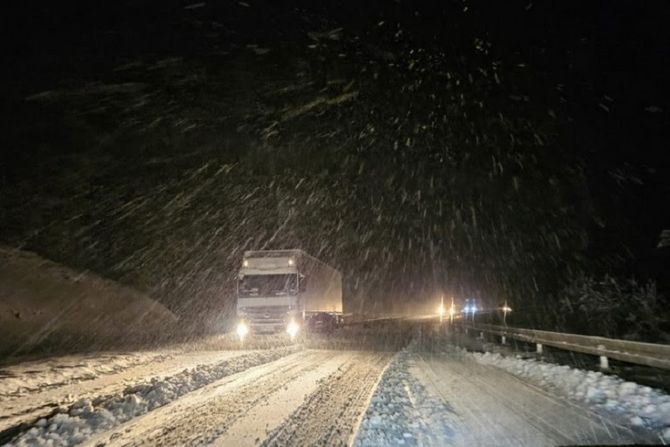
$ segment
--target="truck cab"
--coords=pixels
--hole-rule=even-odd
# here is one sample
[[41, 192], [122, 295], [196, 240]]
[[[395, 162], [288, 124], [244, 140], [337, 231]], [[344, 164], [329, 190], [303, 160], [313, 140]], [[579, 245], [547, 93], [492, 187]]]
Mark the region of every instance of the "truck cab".
[[300, 250], [264, 250], [245, 252], [237, 280], [237, 311], [238, 321], [237, 332], [241, 339], [249, 332], [260, 333], [277, 333], [285, 330], [293, 338], [300, 330], [306, 315], [330, 310], [341, 313], [341, 274], [336, 270]]

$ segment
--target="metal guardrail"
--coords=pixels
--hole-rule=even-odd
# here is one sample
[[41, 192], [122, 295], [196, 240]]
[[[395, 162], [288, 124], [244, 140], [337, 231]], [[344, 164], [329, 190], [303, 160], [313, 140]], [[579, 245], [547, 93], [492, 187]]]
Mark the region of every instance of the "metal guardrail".
[[608, 357], [626, 362], [670, 370], [670, 345], [637, 342], [594, 336], [590, 336], [501, 326], [485, 324], [474, 324], [462, 321], [457, 323], [465, 328], [477, 331], [495, 334], [500, 336], [536, 344], [538, 352], [542, 352], [542, 345], [550, 346], [564, 350], [577, 352], [599, 356], [601, 367], [608, 368]]

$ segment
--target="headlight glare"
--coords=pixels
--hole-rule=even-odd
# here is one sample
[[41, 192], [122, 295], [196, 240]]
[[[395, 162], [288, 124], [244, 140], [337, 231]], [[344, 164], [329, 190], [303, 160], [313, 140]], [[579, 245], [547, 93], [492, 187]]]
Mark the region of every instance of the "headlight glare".
[[243, 320], [242, 322], [238, 323], [236, 330], [237, 334], [240, 339], [241, 340], [245, 340], [244, 339], [249, 332], [249, 329], [247, 325]]
[[292, 320], [288, 323], [286, 332], [288, 333], [292, 340], [293, 339], [297, 336], [297, 335], [299, 331], [299, 325], [294, 321]]

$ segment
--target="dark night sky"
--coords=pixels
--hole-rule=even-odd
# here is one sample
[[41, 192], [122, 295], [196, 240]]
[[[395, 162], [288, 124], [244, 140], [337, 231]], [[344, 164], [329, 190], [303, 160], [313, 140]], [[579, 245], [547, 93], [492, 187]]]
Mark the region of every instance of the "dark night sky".
[[[132, 171], [144, 161], [155, 159], [165, 140], [206, 161], [217, 144], [217, 159], [236, 162], [245, 158], [233, 149], [250, 138], [233, 119], [214, 125], [220, 100], [246, 120], [243, 129], [262, 127], [264, 118], [248, 118], [269, 105], [256, 88], [286, 76], [285, 86], [294, 82], [286, 73], [302, 63], [327, 80], [360, 72], [366, 58], [413, 58], [413, 49], [424, 48], [426, 54], [440, 54], [447, 66], [463, 73], [474, 72], [481, 60], [493, 65], [500, 62], [507, 75], [501, 87], [485, 90], [490, 105], [518, 101], [504, 110], [523, 109], [523, 116], [538, 122], [549, 122], [560, 158], [581, 167], [586, 180], [577, 193], [575, 219], [583, 224], [589, 240], [579, 253], [597, 271], [658, 280], [663, 291], [668, 291], [668, 249], [656, 249], [660, 231], [670, 227], [670, 159], [666, 148], [670, 139], [670, 30], [670, 3], [663, 1], [627, 2], [587, 1], [524, 2], [448, 1], [323, 1], [207, 1], [203, 8], [183, 9], [194, 2], [144, 1], [20, 3], [7, 15], [9, 34], [3, 72], [5, 142], [0, 167], [4, 197], [0, 238], [58, 258], [73, 258], [62, 249], [77, 250], [72, 244], [52, 242], [59, 236], [44, 230], [52, 217], [63, 222], [80, 212], [54, 210], [76, 200], [69, 191], [53, 199], [41, 190], [55, 188], [71, 191], [70, 161], [73, 156], [79, 169], [95, 170], [84, 189], [111, 188], [118, 172]], [[90, 102], [82, 93], [64, 95], [45, 104], [25, 99], [42, 91], [76, 90], [93, 83], [154, 82], [161, 75], [160, 104], [154, 114], [177, 105], [211, 124], [203, 134], [182, 139], [171, 134], [140, 144], [141, 136], [128, 137], [116, 121], [128, 111], [111, 96]], [[182, 69], [198, 83], [192, 94], [183, 94], [177, 75], [168, 71], [143, 71], [137, 79], [117, 67], [139, 60], [146, 66], [168, 58], [179, 58]], [[325, 60], [311, 59], [308, 33], [342, 28], [346, 42], [337, 41], [323, 51]], [[131, 282], [138, 281], [130, 272], [116, 273], [93, 249], [73, 262]], [[144, 181], [134, 178], [118, 203], [155, 190], [151, 172]], [[252, 44], [273, 50], [257, 63], [236, 55]], [[391, 69], [381, 70], [375, 88], [391, 91], [399, 87]], [[434, 276], [430, 286], [397, 285], [397, 296], [411, 290], [429, 294], [443, 286]], [[165, 167], [165, 178], [181, 178], [189, 160]], [[336, 46], [357, 51], [356, 59], [334, 63]], [[425, 258], [426, 245], [416, 249], [403, 245], [408, 260]], [[475, 54], [473, 43], [475, 37], [491, 44], [486, 55]], [[334, 246], [323, 251], [335, 264], [347, 262]], [[407, 274], [402, 264], [391, 260], [393, 278]], [[382, 166], [386, 160], [382, 152], [368, 158]], [[329, 163], [346, 165], [335, 150]], [[30, 212], [19, 206], [24, 200], [36, 204]], [[383, 101], [367, 106], [370, 110], [385, 109]], [[363, 181], [361, 188], [374, 188], [374, 180]], [[108, 248], [113, 253], [115, 242], [105, 241]], [[124, 258], [121, 248], [113, 265]], [[21, 225], [13, 209], [21, 209]], [[112, 227], [99, 233], [115, 234]]]

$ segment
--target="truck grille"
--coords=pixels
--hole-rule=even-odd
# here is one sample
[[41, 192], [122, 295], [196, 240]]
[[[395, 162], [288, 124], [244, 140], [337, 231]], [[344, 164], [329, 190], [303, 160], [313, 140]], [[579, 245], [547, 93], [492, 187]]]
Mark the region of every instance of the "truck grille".
[[288, 308], [284, 306], [265, 306], [261, 307], [248, 307], [240, 309], [243, 314], [253, 326], [254, 323], [261, 324], [283, 324], [286, 320], [286, 315]]

